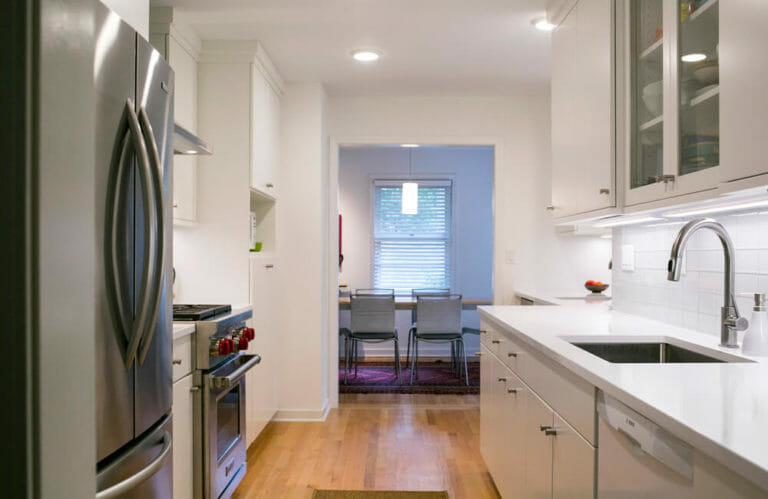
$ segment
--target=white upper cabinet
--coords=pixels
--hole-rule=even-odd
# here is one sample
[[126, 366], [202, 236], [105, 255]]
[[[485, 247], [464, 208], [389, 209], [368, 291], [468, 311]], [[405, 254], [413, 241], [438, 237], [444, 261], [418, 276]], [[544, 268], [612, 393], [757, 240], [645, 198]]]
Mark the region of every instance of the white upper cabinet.
[[276, 199], [278, 190], [279, 154], [280, 102], [280, 98], [267, 77], [264, 76], [261, 68], [255, 65], [252, 69], [252, 146], [251, 187]]
[[616, 51], [621, 70], [618, 75], [622, 111], [619, 122], [621, 158], [626, 167], [625, 182], [625, 205], [632, 206], [717, 189], [720, 162], [719, 11], [719, 0], [687, 1], [640, 0], [634, 1], [622, 0], [617, 5], [617, 22], [621, 51]]
[[613, 0], [579, 0], [552, 34], [552, 83], [551, 88], [552, 138], [552, 215], [557, 219], [592, 213], [600, 216], [616, 206], [614, 147], [614, 73]]
[[[756, 0], [724, 0], [720, 2], [720, 29], [721, 41], [718, 52], [722, 60], [720, 65], [722, 76], [720, 90], [722, 106], [722, 161], [724, 168], [721, 174], [721, 181], [728, 182], [768, 174], [768, 164], [765, 153], [765, 146], [768, 142], [768, 126], [765, 121], [768, 114], [768, 66], [766, 52], [768, 45], [768, 2]], [[764, 186], [768, 182], [765, 178], [752, 178]]]
[[[165, 58], [175, 72], [174, 101], [174, 121], [193, 133], [197, 133], [198, 65], [200, 42], [193, 35], [173, 22], [173, 8], [152, 8], [151, 15], [152, 20], [150, 41]], [[175, 224], [188, 224], [197, 222], [197, 193], [198, 159], [194, 156], [174, 155], [173, 198], [173, 219]]]

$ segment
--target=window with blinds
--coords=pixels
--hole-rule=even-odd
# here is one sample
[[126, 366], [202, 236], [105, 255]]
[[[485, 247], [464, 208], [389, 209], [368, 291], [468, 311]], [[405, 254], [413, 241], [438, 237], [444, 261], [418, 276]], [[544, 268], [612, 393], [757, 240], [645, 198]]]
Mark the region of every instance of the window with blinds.
[[452, 230], [452, 182], [448, 180], [418, 180], [418, 214], [411, 215], [401, 214], [402, 181], [375, 181], [373, 197], [373, 284], [375, 288], [394, 288], [398, 294], [410, 294], [413, 288], [452, 288], [451, 266]]

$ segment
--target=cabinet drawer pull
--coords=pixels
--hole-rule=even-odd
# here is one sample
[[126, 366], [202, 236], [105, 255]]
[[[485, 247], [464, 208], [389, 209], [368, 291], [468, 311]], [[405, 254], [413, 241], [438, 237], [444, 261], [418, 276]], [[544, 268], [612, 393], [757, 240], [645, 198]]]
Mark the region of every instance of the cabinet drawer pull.
[[552, 428], [552, 426], [548, 425], [540, 425], [540, 431], [544, 431], [551, 430]]
[[266, 269], [270, 269], [274, 268], [274, 265], [273, 264], [267, 264], [264, 266]]
[[548, 205], [550, 206], [546, 206], [545, 209], [548, 211], [554, 211], [555, 209], [556, 208], [552, 205]]
[[182, 360], [180, 359], [173, 359], [172, 362], [173, 365], [180, 365], [182, 364]]
[[491, 343], [496, 344], [500, 344], [501, 340], [495, 339], [491, 341], [493, 342]]
[[487, 330], [481, 329], [479, 329], [479, 333], [484, 334], [488, 333], [487, 332]]
[[265, 184], [267, 188], [272, 188], [274, 187], [273, 183], [267, 183]]
[[190, 392], [196, 392], [200, 391], [200, 387], [198, 386], [193, 386], [191, 387], [190, 388]]
[[544, 430], [545, 436], [556, 436], [557, 434], [557, 430], [553, 428], [549, 428], [551, 429], [546, 429]]
[[610, 193], [610, 189], [606, 188], [600, 188], [599, 190], [599, 194], [604, 195], [609, 195]]
[[518, 390], [519, 389], [509, 389], [506, 391], [510, 394], [516, 394]]
[[178, 208], [179, 206], [179, 204], [178, 203], [174, 203], [173, 206], [173, 208]]
[[518, 355], [518, 353], [516, 352], [509, 352], [508, 355], [508, 357], [512, 357], [516, 358]]
[[505, 377], [502, 377], [498, 378], [498, 381], [501, 382], [506, 382], [507, 380], [507, 378]]

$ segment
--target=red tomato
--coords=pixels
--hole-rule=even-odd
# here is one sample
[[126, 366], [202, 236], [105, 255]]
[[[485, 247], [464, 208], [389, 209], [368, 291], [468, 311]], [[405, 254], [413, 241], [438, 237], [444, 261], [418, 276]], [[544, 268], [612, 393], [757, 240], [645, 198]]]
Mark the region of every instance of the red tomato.
[[595, 285], [595, 281], [591, 280], [589, 280], [584, 284], [589, 285]]

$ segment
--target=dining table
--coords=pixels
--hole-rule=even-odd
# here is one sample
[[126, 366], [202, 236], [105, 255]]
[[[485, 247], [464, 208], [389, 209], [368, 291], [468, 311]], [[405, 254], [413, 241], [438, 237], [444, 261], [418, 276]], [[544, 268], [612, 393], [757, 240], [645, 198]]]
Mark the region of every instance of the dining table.
[[[409, 294], [407, 295], [395, 295], [395, 306], [397, 310], [413, 310], [416, 305], [416, 298]], [[486, 298], [479, 298], [467, 297], [462, 299], [462, 308], [465, 310], [471, 310], [475, 309], [479, 306], [489, 305], [493, 305], [493, 301]], [[350, 310], [350, 296], [339, 296], [339, 310]]]

